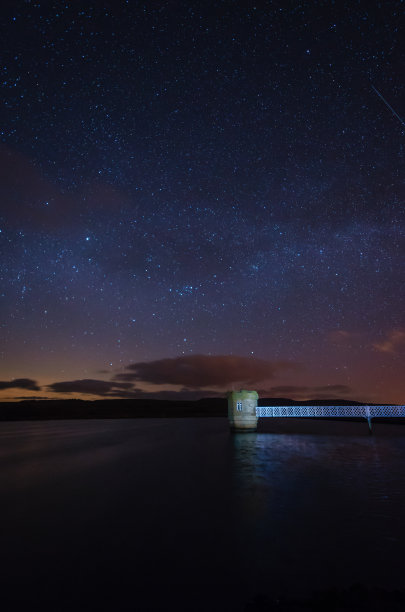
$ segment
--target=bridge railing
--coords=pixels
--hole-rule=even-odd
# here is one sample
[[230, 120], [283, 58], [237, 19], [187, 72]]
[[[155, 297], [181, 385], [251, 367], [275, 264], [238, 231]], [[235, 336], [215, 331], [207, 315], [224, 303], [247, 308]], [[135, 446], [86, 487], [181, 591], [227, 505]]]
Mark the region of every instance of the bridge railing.
[[355, 405], [339, 406], [297, 406], [257, 406], [256, 411], [256, 417], [326, 417], [330, 418], [341, 417], [355, 417], [368, 419], [378, 417], [405, 417], [405, 406], [401, 405], [384, 405], [362, 406]]

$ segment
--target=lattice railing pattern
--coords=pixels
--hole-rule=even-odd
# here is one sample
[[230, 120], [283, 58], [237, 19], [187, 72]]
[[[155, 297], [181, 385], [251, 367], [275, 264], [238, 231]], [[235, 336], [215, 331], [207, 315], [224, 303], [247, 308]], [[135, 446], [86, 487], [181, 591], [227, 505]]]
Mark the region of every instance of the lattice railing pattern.
[[256, 409], [256, 416], [261, 417], [360, 417], [364, 418], [385, 417], [405, 417], [405, 406], [401, 405], [380, 405], [366, 406], [348, 405], [346, 406], [258, 406]]

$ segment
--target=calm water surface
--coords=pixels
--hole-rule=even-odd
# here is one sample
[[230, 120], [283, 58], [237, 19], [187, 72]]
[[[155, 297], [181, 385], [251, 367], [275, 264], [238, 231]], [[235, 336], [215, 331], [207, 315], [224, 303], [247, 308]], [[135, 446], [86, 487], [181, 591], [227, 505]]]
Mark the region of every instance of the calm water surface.
[[276, 596], [303, 594], [334, 585], [344, 587], [357, 582], [389, 588], [404, 588], [405, 435], [389, 435], [395, 430], [388, 425], [374, 436], [362, 435], [268, 434], [264, 433], [229, 435], [226, 419], [159, 419], [0, 423], [0, 537], [2, 610], [167, 610], [171, 609], [243, 611], [245, 603], [258, 592]]

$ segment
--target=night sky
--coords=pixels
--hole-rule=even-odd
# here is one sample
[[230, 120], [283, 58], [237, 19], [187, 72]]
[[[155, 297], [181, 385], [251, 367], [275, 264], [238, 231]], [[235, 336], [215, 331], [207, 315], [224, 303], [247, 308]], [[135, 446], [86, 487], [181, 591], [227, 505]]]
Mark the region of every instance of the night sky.
[[307, 398], [339, 398], [386, 403], [405, 403], [404, 237], [405, 53], [404, 4], [400, 1], [306, 1], [302, 2], [172, 1], [2, 1], [1, 6], [1, 179], [0, 183], [1, 349], [0, 398], [197, 397], [221, 394], [227, 389], [247, 387], [275, 397]]

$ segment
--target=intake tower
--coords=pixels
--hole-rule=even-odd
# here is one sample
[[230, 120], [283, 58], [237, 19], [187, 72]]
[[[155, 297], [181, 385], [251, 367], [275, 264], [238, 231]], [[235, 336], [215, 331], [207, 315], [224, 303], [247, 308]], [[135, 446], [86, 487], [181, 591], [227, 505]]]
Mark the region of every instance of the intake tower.
[[249, 432], [256, 431], [258, 419], [256, 412], [258, 399], [258, 395], [257, 391], [242, 390], [238, 391], [232, 391], [227, 393], [228, 405], [228, 417], [231, 430], [238, 432]]

